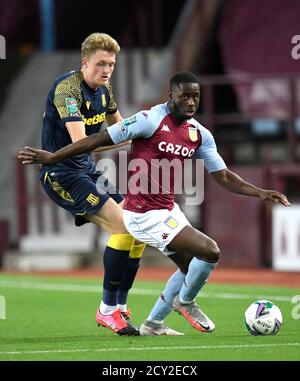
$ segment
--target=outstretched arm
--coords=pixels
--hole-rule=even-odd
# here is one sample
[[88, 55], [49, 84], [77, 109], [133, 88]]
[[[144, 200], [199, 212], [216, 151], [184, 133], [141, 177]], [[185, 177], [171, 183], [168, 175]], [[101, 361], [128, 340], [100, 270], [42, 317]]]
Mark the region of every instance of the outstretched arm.
[[273, 190], [265, 190], [257, 187], [252, 184], [245, 181], [239, 176], [226, 168], [222, 170], [214, 172], [211, 172], [211, 174], [218, 184], [225, 189], [235, 193], [261, 198], [261, 199], [283, 204], [285, 206], [291, 206], [285, 195]]
[[[84, 124], [83, 121], [72, 121], [70, 122], [66, 122], [65, 125], [73, 143], [77, 142], [77, 141], [87, 137]], [[129, 142], [125, 142], [123, 143], [111, 146], [102, 146], [97, 148], [94, 152], [101, 152], [121, 147], [127, 144], [129, 144]], [[116, 123], [122, 120], [122, 117], [120, 116], [114, 118], [110, 115], [111, 119], [110, 120], [115, 123]], [[115, 113], [115, 114], [119, 115], [119, 113]]]
[[[123, 119], [123, 118], [118, 110], [113, 114], [106, 114], [106, 116], [105, 118], [108, 125], [108, 128], [114, 124], [115, 124], [122, 121]], [[92, 152], [98, 153], [117, 148], [131, 144], [131, 140], [129, 140], [119, 144], [115, 144], [112, 148], [112, 146], [104, 147], [99, 147]]]
[[25, 147], [25, 149], [19, 152], [18, 158], [22, 160], [23, 164], [43, 164], [52, 165], [76, 155], [88, 152], [91, 152], [98, 147], [107, 146], [124, 143], [124, 142], [138, 138], [145, 138], [149, 137], [154, 133], [156, 126], [146, 112], [142, 111], [126, 119], [122, 122], [116, 123], [108, 128], [107, 131], [104, 131], [97, 134], [93, 134], [74, 143], [64, 147], [53, 153], [46, 151], [29, 147]]
[[60, 162], [73, 156], [84, 153], [93, 151], [95, 148], [103, 146], [109, 146], [114, 144], [109, 135], [106, 131], [97, 134], [93, 134], [74, 143], [64, 147], [53, 153], [44, 150], [36, 149], [29, 147], [25, 147], [25, 150], [19, 152], [18, 158], [21, 159], [23, 164], [43, 164], [52, 165], [58, 162]]

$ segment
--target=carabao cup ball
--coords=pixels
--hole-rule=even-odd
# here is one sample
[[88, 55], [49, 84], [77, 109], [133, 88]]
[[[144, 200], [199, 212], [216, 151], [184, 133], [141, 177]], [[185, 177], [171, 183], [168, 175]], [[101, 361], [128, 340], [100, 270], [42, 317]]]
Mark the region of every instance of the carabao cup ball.
[[245, 312], [244, 319], [245, 325], [250, 334], [257, 336], [260, 335], [273, 335], [277, 334], [283, 322], [282, 314], [278, 306], [272, 302], [268, 300], [259, 300], [252, 303], [248, 307]]

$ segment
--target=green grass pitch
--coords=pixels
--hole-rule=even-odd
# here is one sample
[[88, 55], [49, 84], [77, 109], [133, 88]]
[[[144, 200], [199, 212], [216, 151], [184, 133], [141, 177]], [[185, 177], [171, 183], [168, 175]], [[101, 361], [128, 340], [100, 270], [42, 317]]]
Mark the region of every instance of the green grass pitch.
[[[216, 324], [216, 331], [209, 334], [201, 333], [192, 328], [183, 317], [173, 312], [166, 319], [166, 324], [176, 330], [183, 332], [185, 336], [171, 337], [164, 336], [156, 337], [121, 337], [104, 328], [97, 328], [95, 321], [95, 311], [100, 301], [101, 289], [101, 280], [66, 277], [54, 277], [7, 275], [2, 274], [0, 278], [0, 293], [6, 300], [6, 319], [0, 319], [0, 360], [100, 360], [104, 361], [125, 360], [135, 361], [140, 360], [148, 361], [159, 360], [173, 361], [230, 360], [300, 360], [300, 320], [296, 319], [300, 307], [292, 303], [293, 296], [300, 295], [300, 289], [279, 287], [265, 287], [208, 283], [201, 293], [197, 300], [201, 307]], [[283, 325], [277, 336], [254, 337], [247, 332], [243, 322], [243, 313], [250, 303], [259, 298], [269, 299], [279, 306], [285, 319]], [[137, 326], [147, 317], [151, 308], [164, 286], [162, 282], [139, 282], [135, 283], [129, 298], [129, 304], [133, 314], [133, 320]]]

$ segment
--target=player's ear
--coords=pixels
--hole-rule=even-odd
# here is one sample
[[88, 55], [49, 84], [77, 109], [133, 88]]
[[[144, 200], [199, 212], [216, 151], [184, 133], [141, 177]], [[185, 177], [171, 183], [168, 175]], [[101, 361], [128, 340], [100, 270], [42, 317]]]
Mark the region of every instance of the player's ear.
[[83, 57], [81, 63], [82, 61], [82, 66], [86, 66], [88, 61], [87, 57]]
[[169, 100], [172, 100], [173, 98], [173, 96], [172, 91], [170, 91], [168, 92]]

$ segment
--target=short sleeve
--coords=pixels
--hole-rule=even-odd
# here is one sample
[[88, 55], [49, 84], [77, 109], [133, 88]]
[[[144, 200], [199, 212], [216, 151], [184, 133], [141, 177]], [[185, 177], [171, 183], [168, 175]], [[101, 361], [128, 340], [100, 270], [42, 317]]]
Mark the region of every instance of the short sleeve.
[[112, 140], [116, 144], [121, 143], [128, 140], [140, 138], [147, 138], [151, 136], [154, 132], [157, 126], [154, 124], [148, 111], [140, 111], [132, 116], [121, 121], [107, 128], [107, 132], [108, 132]]
[[54, 97], [53, 101], [56, 108], [60, 117], [64, 122], [73, 121], [80, 121], [84, 119], [80, 111], [82, 101], [82, 97], [81, 93], [80, 82], [78, 78], [74, 75], [65, 79], [58, 84], [55, 90]]
[[203, 131], [201, 131], [202, 137], [202, 144], [197, 150], [195, 154], [197, 158], [200, 158], [204, 160], [204, 164], [209, 173], [217, 171], [227, 168], [225, 163], [223, 159], [218, 152], [216, 146], [215, 141], [211, 133], [206, 129]]
[[107, 112], [107, 114], [114, 114], [117, 110], [117, 104], [113, 94], [113, 91], [112, 86], [109, 82], [106, 86], [108, 90], [109, 96], [109, 104]]

